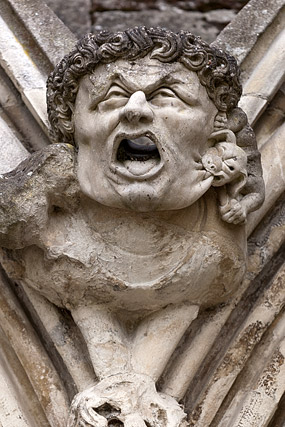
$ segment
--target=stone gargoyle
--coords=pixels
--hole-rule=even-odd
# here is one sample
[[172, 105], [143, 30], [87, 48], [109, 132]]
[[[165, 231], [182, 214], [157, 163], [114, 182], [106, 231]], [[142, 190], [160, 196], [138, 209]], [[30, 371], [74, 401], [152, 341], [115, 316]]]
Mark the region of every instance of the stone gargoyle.
[[185, 31], [175, 34], [164, 29], [140, 27], [117, 33], [102, 32], [85, 36], [57, 66], [47, 82], [47, 101], [53, 144], [31, 156], [10, 173], [2, 176], [0, 184], [0, 238], [2, 263], [10, 277], [37, 291], [51, 302], [70, 311], [84, 338], [99, 382], [76, 396], [71, 406], [68, 426], [180, 427], [189, 425], [183, 409], [173, 397], [158, 392], [155, 385], [177, 344], [201, 308], [217, 305], [231, 299], [245, 272], [246, 247], [245, 226], [247, 215], [261, 205], [264, 195], [261, 167], [254, 134], [243, 111], [237, 106], [241, 93], [238, 68], [234, 58]]

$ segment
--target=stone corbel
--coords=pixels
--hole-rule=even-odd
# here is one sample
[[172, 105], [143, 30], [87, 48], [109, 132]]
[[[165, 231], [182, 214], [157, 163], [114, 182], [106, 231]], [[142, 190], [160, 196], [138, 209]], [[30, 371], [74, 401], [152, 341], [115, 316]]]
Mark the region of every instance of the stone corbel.
[[48, 108], [52, 134], [55, 144], [37, 152], [0, 180], [0, 239], [2, 264], [11, 277], [39, 293], [56, 306], [69, 310], [85, 341], [98, 382], [76, 395], [71, 406], [68, 426], [185, 427], [189, 425], [186, 414], [178, 401], [190, 382], [188, 375], [180, 389], [164, 384], [164, 392], [157, 390], [157, 384], [179, 343], [201, 309], [217, 307], [233, 298], [245, 272], [246, 248], [245, 222], [249, 213], [261, 205], [264, 194], [260, 161], [253, 133], [242, 110], [236, 107], [241, 91], [235, 60], [227, 54], [212, 48], [189, 32], [172, 33], [166, 30], [141, 27], [118, 34], [90, 34], [78, 42], [75, 49], [58, 65], [48, 80]]

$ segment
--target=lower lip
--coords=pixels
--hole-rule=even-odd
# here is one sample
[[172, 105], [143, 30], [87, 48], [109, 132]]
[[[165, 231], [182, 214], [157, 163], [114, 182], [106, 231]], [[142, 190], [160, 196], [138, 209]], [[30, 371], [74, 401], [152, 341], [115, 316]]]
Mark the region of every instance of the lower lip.
[[114, 174], [122, 176], [130, 180], [144, 181], [149, 179], [153, 179], [160, 172], [163, 167], [163, 164], [161, 160], [151, 159], [147, 161], [135, 161], [127, 160], [122, 163], [114, 163], [111, 167], [111, 169]]
[[141, 176], [146, 174], [158, 165], [158, 160], [157, 162], [155, 159], [151, 159], [147, 161], [136, 161], [126, 160], [123, 164], [124, 168], [128, 170], [132, 175], [137, 176]]

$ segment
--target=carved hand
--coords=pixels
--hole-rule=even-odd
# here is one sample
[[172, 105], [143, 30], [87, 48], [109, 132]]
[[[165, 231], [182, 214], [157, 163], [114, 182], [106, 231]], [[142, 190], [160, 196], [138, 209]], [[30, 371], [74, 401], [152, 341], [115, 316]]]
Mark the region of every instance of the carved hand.
[[246, 221], [246, 217], [247, 213], [245, 208], [242, 203], [234, 199], [232, 199], [226, 204], [222, 206], [220, 206], [220, 210], [222, 217], [223, 220], [229, 223], [238, 224], [245, 223]]

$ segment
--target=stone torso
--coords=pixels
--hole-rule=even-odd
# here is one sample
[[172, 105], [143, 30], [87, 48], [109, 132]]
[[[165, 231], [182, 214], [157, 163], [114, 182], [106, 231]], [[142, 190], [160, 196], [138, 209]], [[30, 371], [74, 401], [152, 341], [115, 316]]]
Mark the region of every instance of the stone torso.
[[[184, 210], [156, 213], [137, 213], [103, 206], [85, 196], [80, 192], [74, 172], [73, 157], [72, 152], [61, 146], [53, 146], [46, 150], [46, 159], [33, 170], [28, 170], [27, 165], [21, 173], [25, 176], [25, 184], [20, 188], [16, 186], [14, 191], [18, 208], [18, 218], [8, 226], [18, 228], [18, 244], [14, 242], [7, 256], [15, 260], [15, 267], [13, 276], [39, 291], [55, 304], [68, 308], [76, 307], [86, 300], [96, 303], [106, 303], [112, 307], [133, 310], [155, 310], [168, 304], [186, 301], [197, 304], [208, 305], [224, 301], [232, 294], [244, 271], [242, 266], [244, 262], [243, 233], [235, 228], [226, 233], [224, 224], [219, 218], [213, 191], [192, 206]], [[52, 184], [48, 178], [53, 171], [49, 161], [51, 157], [65, 172], [64, 179], [59, 179], [55, 176]], [[23, 209], [22, 200], [41, 193], [42, 201], [32, 209]], [[21, 225], [25, 221], [34, 232], [26, 235], [25, 242], [21, 241]], [[58, 190], [63, 188], [65, 181], [66, 187], [61, 198]], [[216, 222], [216, 231], [210, 231], [212, 222]], [[45, 181], [45, 189], [38, 187]], [[233, 245], [233, 239], [238, 243]]]

